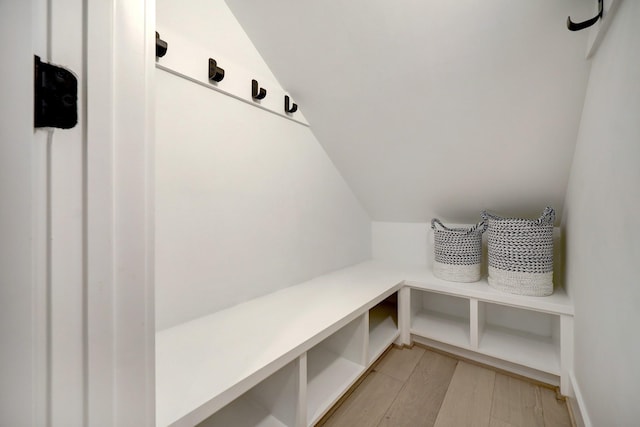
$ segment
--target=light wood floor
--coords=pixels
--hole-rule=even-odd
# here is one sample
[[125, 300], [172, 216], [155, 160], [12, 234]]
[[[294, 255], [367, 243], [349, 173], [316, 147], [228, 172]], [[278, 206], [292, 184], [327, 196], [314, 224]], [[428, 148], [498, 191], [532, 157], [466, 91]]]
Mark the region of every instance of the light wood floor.
[[391, 349], [348, 397], [339, 404], [332, 414], [322, 420], [318, 425], [328, 427], [416, 427], [425, 426], [448, 427], [481, 426], [492, 427], [514, 427], [537, 426], [570, 427], [571, 423], [565, 402], [556, 399], [555, 391], [549, 388], [416, 346], [411, 349]]

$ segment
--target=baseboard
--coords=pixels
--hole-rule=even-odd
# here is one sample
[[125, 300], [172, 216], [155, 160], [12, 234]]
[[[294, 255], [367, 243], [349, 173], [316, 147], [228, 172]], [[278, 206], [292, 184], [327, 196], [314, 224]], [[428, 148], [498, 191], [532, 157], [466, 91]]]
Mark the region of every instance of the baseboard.
[[573, 422], [576, 427], [592, 427], [592, 426], [581, 391], [576, 379], [573, 370], [569, 375], [569, 379], [571, 388], [575, 397], [576, 398], [571, 397], [567, 399], [570, 412]]

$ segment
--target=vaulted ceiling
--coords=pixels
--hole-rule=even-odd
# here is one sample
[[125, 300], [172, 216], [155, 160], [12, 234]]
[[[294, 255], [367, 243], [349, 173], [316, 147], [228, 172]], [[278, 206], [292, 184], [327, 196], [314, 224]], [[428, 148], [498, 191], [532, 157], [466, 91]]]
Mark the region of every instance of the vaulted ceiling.
[[473, 222], [482, 208], [510, 214], [535, 216], [548, 204], [561, 212], [589, 73], [589, 62], [585, 58], [587, 31], [572, 33], [564, 26], [568, 14], [577, 20], [589, 18], [595, 2], [578, 0], [459, 0], [387, 1], [375, 0], [321, 1], [279, 0], [261, 1], [225, 0], [280, 83], [299, 103], [317, 138], [374, 220], [405, 222], [425, 222], [435, 215], [456, 222]]

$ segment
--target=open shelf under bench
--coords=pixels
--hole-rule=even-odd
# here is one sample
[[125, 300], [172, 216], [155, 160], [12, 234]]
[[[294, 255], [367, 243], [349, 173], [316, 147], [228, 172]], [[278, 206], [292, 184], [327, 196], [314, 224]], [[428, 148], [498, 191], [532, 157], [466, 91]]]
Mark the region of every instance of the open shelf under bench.
[[504, 365], [495, 365], [507, 369], [514, 364], [530, 370], [530, 376], [536, 376], [539, 371], [547, 380], [550, 374], [560, 386], [563, 394], [568, 394], [568, 377], [573, 354], [573, 305], [563, 288], [556, 288], [553, 295], [545, 297], [534, 297], [510, 294], [495, 290], [488, 285], [486, 278], [474, 283], [464, 283], [448, 282], [435, 277], [426, 269], [407, 269], [405, 273], [404, 288], [401, 292], [405, 292], [409, 301], [401, 312], [409, 312], [407, 321], [411, 331], [403, 333], [403, 342], [411, 341], [414, 336], [456, 347], [466, 351], [466, 355], [479, 354], [478, 360], [489, 362], [484, 356], [508, 362]]
[[[427, 268], [401, 267], [375, 261], [368, 261], [158, 332], [156, 336], [156, 426], [193, 426], [206, 420], [212, 425], [239, 414], [250, 425], [279, 425], [302, 427], [317, 421], [348, 388], [393, 342], [411, 344], [411, 334], [557, 375], [563, 392], [572, 358], [572, 333], [573, 307], [566, 293], [560, 288], [550, 297], [526, 297], [502, 293], [489, 287], [485, 281], [467, 284], [448, 282], [435, 278]], [[288, 384], [296, 384], [281, 401], [273, 403], [274, 411], [251, 412], [258, 392], [282, 374]], [[530, 330], [508, 320], [521, 318], [539, 325]], [[288, 408], [285, 416], [275, 416], [282, 406]]]
[[[364, 322], [369, 310], [397, 291], [402, 285], [402, 278], [395, 269], [369, 263], [364, 263], [318, 277], [314, 279], [156, 333], [156, 426], [193, 426], [203, 421], [291, 362], [311, 351], [317, 351], [316, 346], [359, 317], [362, 323], [361, 357], [362, 373], [369, 362], [367, 355], [369, 329]], [[323, 413], [327, 408], [319, 408], [313, 412]], [[335, 390], [338, 397], [346, 390]], [[312, 360], [318, 355], [314, 353], [308, 358]]]

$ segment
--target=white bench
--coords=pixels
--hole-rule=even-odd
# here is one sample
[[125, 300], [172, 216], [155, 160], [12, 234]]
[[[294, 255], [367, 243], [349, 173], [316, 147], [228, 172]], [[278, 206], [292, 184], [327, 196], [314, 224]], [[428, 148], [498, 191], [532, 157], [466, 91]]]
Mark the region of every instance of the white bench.
[[[368, 261], [156, 333], [156, 426], [194, 426], [216, 413], [205, 425], [235, 426], [307, 426], [316, 423], [341, 396], [393, 342], [409, 344], [414, 340], [489, 362], [505, 360], [513, 371], [519, 367], [549, 375], [548, 382], [557, 378], [565, 395], [572, 355], [572, 304], [563, 290], [557, 290], [552, 296], [541, 298], [510, 295], [493, 290], [484, 282], [465, 284], [446, 282], [433, 277], [426, 268], [397, 267], [374, 261]], [[392, 298], [398, 294], [398, 304]]]
[[[343, 378], [337, 378], [341, 383], [337, 387], [348, 388], [377, 356], [398, 337], [399, 332], [390, 315], [383, 321], [374, 318], [381, 310], [375, 309], [371, 324], [382, 326], [369, 332], [369, 311], [388, 296], [396, 292], [401, 286], [402, 278], [396, 270], [365, 263], [338, 271], [157, 333], [156, 338], [156, 425], [193, 426], [250, 390], [272, 375], [312, 350], [314, 357], [320, 355], [323, 348], [344, 345], [346, 354], [336, 354], [333, 364], [313, 378], [318, 385], [317, 390], [302, 384], [294, 395], [307, 395], [308, 407], [296, 408], [294, 416], [306, 425], [318, 420], [346, 389], [332, 390], [333, 368], [340, 377], [343, 373], [339, 361], [353, 361], [360, 368]], [[361, 337], [339, 336], [339, 330], [345, 327], [353, 329], [354, 322], [363, 324]], [[320, 344], [333, 335], [335, 341], [354, 341], [354, 348], [349, 348], [349, 342]], [[322, 360], [306, 360], [320, 365], [327, 364]], [[357, 335], [357, 331], [346, 330], [347, 334]], [[292, 372], [296, 375], [311, 377], [305, 373]], [[317, 369], [309, 363], [309, 369]], [[297, 401], [301, 396], [292, 396]]]

